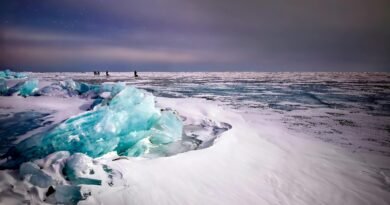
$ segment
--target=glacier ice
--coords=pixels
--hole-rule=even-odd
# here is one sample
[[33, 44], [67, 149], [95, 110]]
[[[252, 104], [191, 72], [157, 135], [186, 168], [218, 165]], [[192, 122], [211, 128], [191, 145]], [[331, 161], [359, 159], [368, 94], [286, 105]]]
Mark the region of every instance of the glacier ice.
[[118, 92], [106, 105], [98, 104], [94, 109], [68, 119], [48, 132], [30, 137], [16, 145], [4, 156], [10, 158], [4, 166], [9, 167], [16, 167], [23, 162], [44, 157], [49, 154], [58, 151], [69, 151], [71, 154], [76, 153], [84, 153], [93, 158], [101, 156], [112, 151], [116, 151], [119, 155], [136, 156], [140, 156], [146, 153], [152, 148], [162, 146], [181, 139], [183, 126], [182, 122], [174, 111], [168, 110], [161, 110], [155, 107], [155, 103], [154, 96], [133, 87], [127, 87], [123, 88], [124, 85], [118, 84], [113, 84], [92, 89], [99, 89], [100, 92], [108, 90], [112, 93]]
[[24, 97], [34, 95], [38, 90], [38, 80], [34, 79], [30, 80], [28, 80], [20, 87], [19, 94]]

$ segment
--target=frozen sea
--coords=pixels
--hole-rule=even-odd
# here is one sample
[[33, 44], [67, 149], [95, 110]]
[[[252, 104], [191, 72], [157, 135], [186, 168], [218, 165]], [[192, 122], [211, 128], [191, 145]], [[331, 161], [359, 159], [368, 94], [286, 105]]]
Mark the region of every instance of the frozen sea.
[[[390, 204], [390, 73], [372, 73], [248, 72], [142, 72], [135, 79], [132, 72], [111, 72], [109, 76], [95, 76], [91, 73], [65, 73], [28, 73], [29, 79], [39, 79], [39, 90], [53, 83], [72, 79], [76, 82], [98, 85], [120, 82], [156, 96], [156, 107], [177, 112], [183, 122], [183, 139], [165, 150], [140, 156], [119, 156], [115, 153], [108, 153], [103, 156], [93, 157], [88, 169], [96, 173], [93, 179], [102, 181], [100, 185], [76, 184], [67, 178], [60, 170], [72, 157], [65, 154], [54, 154], [34, 160], [44, 174], [52, 177], [52, 184], [38, 186], [32, 181], [33, 173], [26, 177], [17, 169], [3, 169], [0, 173], [0, 204], [12, 204], [29, 203], [34, 204], [66, 202], [61, 195], [47, 196], [49, 185], [59, 192], [68, 193], [68, 187], [78, 187], [83, 197], [70, 202], [82, 204], [352, 204]], [[37, 134], [48, 132], [73, 116], [83, 115], [94, 102], [87, 96], [29, 96], [25, 98], [15, 93], [11, 96], [0, 96], [0, 128], [1, 144], [0, 151], [3, 155], [15, 145]], [[26, 79], [7, 80], [8, 87], [14, 86]], [[53, 163], [53, 158], [60, 159]]]
[[[373, 152], [383, 155], [390, 156], [390, 73], [323, 73], [297, 72], [293, 73], [279, 72], [212, 72], [208, 73], [198, 72], [178, 72], [174, 73], [158, 72], [156, 73], [143, 73], [136, 81], [132, 77], [133, 73], [111, 73], [110, 77], [94, 77], [89, 73], [58, 73], [54, 75], [60, 78], [72, 78], [77, 81], [88, 82], [123, 81], [152, 93], [157, 97], [178, 98], [201, 98], [212, 101], [224, 106], [228, 106], [238, 111], [253, 112], [266, 119], [277, 122], [295, 132], [304, 133], [308, 136], [319, 139], [325, 142], [342, 146], [354, 152]], [[52, 78], [53, 74], [33, 74], [40, 78]]]

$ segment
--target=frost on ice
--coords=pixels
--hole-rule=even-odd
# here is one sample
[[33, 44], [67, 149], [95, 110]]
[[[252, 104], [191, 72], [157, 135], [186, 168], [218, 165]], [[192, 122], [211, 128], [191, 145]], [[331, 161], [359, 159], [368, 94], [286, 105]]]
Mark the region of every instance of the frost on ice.
[[14, 147], [4, 156], [10, 159], [3, 166], [13, 168], [17, 167], [23, 162], [44, 157], [49, 154], [58, 151], [69, 151], [71, 154], [76, 153], [83, 153], [94, 158], [101, 156], [109, 152], [115, 151], [118, 155], [133, 156], [140, 156], [157, 147], [163, 146], [181, 139], [182, 135], [183, 125], [181, 121], [174, 111], [165, 111], [155, 107], [155, 101], [153, 95], [143, 92], [133, 87], [126, 87], [120, 92], [121, 86], [111, 86], [113, 85], [97, 89], [109, 90], [114, 97], [105, 104], [99, 104], [92, 110], [70, 118], [57, 126], [50, 131], [45, 133], [33, 136], [21, 142]]

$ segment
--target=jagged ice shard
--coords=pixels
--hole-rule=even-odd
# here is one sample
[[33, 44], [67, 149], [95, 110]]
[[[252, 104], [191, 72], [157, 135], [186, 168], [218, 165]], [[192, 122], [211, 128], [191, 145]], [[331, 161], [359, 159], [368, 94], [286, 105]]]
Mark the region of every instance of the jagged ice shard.
[[[155, 107], [155, 103], [154, 96], [132, 87], [126, 87], [116, 95], [105, 105], [98, 105], [92, 110], [70, 118], [47, 133], [36, 135], [21, 142], [7, 153], [7, 157], [11, 158], [6, 166], [11, 167], [17, 167], [23, 162], [44, 157], [49, 154], [58, 151], [69, 151], [71, 154], [76, 153], [83, 153], [94, 158], [101, 156], [109, 152], [116, 151], [118, 155], [135, 156], [140, 156], [149, 152], [150, 149], [165, 145], [181, 139], [183, 126], [181, 121], [174, 111], [165, 111]], [[118, 91], [113, 88], [112, 92]]]

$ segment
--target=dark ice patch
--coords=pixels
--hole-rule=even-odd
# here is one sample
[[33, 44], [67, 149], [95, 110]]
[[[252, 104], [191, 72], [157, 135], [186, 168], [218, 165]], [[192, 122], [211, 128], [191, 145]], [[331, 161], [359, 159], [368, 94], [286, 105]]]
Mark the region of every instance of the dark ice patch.
[[6, 153], [8, 149], [12, 146], [17, 137], [27, 133], [28, 132], [41, 127], [48, 125], [53, 122], [48, 119], [51, 113], [45, 113], [33, 111], [27, 112], [22, 112], [2, 114], [0, 117], [0, 141], [1, 139], [0, 148], [0, 154]]

